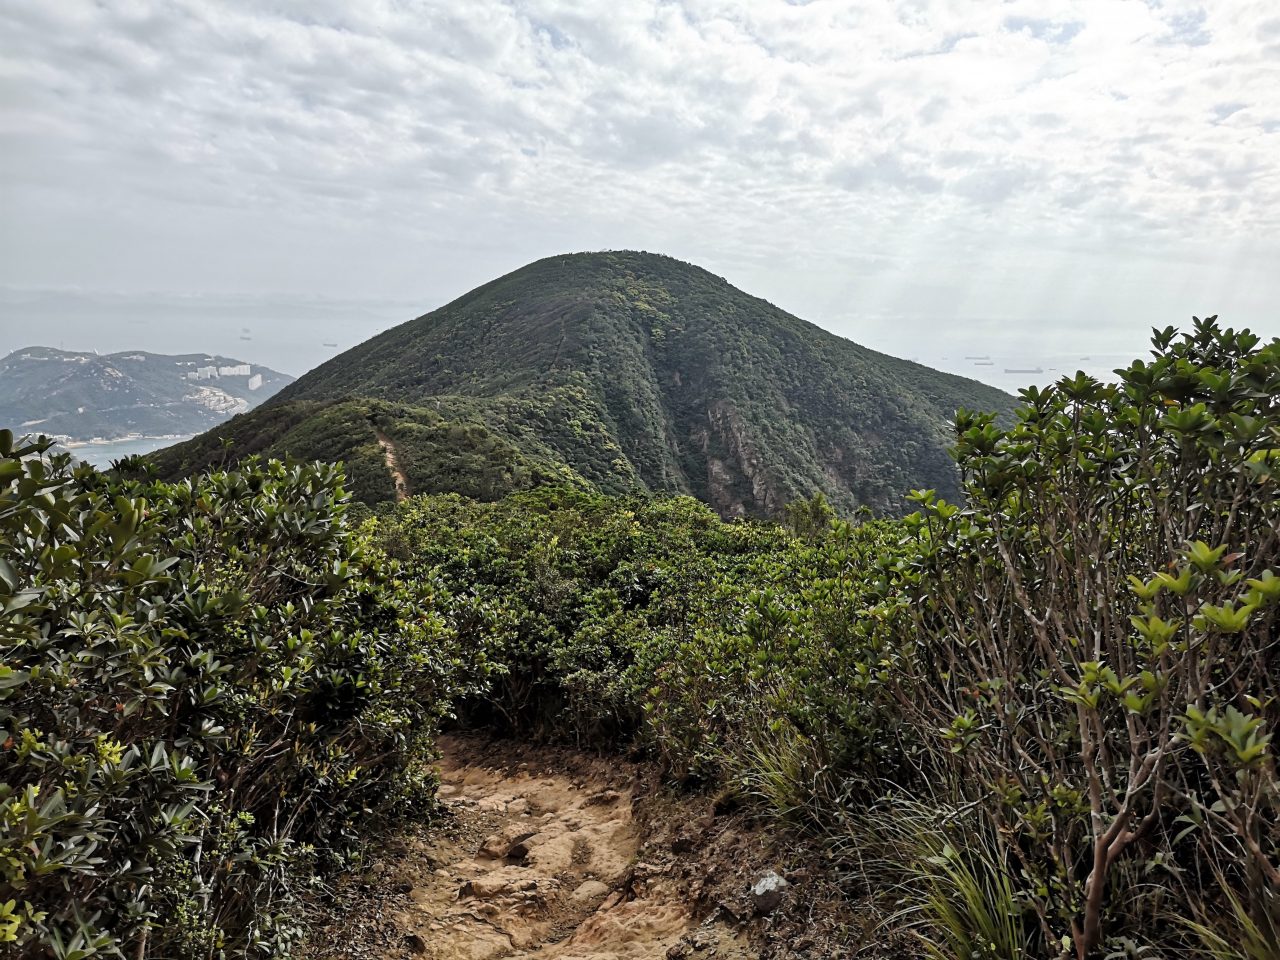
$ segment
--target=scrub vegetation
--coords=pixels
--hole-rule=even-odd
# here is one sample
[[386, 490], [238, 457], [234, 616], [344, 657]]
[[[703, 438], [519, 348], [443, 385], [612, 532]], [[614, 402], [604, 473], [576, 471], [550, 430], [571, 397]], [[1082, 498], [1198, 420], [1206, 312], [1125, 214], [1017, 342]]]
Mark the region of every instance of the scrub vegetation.
[[[161, 481], [138, 459], [101, 474], [0, 433], [0, 724], [0, 939], [36, 957], [288, 956], [300, 938], [311, 886], [356, 860], [372, 829], [408, 814], [431, 817], [431, 742], [443, 723], [650, 757], [672, 783], [733, 796], [765, 821], [824, 845], [851, 898], [926, 955], [948, 958], [1272, 958], [1280, 954], [1280, 785], [1272, 741], [1280, 713], [1280, 347], [1208, 319], [1186, 334], [1156, 332], [1153, 353], [1105, 384], [1083, 375], [1024, 392], [1015, 419], [961, 410], [954, 420], [955, 492], [917, 491], [905, 517], [856, 515], [821, 492], [789, 503], [776, 521], [726, 520], [696, 498], [604, 489], [585, 469], [566, 477], [524, 450], [502, 447], [503, 430], [452, 437], [444, 413], [402, 457], [430, 460], [450, 442], [487, 448], [519, 479], [511, 493], [430, 484], [400, 503], [353, 509], [339, 468], [252, 459], [193, 480]], [[309, 430], [326, 399], [308, 395], [305, 377], [284, 401], [259, 411]], [[367, 405], [358, 416], [378, 418], [396, 408]]]

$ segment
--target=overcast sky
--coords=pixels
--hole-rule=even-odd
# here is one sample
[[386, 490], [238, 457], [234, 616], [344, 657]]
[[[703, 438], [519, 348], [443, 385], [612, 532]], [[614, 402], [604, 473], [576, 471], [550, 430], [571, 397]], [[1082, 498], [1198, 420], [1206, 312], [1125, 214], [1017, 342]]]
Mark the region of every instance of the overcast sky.
[[[1280, 331], [1280, 7], [1274, 2], [1082, 0], [869, 3], [766, 0], [351, 0], [5, 0], [0, 5], [0, 352], [36, 341], [78, 347], [218, 350], [297, 373], [341, 348], [541, 256], [582, 249], [652, 249], [695, 262], [810, 321], [878, 349], [1004, 383], [1003, 365], [1104, 365], [1145, 349], [1147, 329], [1211, 312], [1272, 337]], [[974, 367], [960, 355], [990, 354], [994, 365]]]

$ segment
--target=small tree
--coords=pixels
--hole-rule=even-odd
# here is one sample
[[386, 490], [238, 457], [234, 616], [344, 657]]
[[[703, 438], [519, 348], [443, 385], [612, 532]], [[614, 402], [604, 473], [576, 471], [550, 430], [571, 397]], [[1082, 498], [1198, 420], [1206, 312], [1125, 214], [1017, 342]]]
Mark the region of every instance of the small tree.
[[783, 524], [796, 538], [812, 543], [820, 540], [827, 535], [837, 515], [821, 491], [817, 491], [808, 499], [801, 499], [790, 502], [783, 509]]
[[[895, 688], [906, 715], [938, 732], [931, 749], [957, 791], [983, 808], [1005, 843], [1024, 901], [1042, 931], [1046, 950], [1093, 957], [1106, 938], [1108, 916], [1153, 916], [1172, 887], [1229, 884], [1256, 924], [1274, 934], [1280, 879], [1280, 792], [1271, 740], [1280, 716], [1280, 642], [1275, 629], [1280, 587], [1280, 344], [1222, 328], [1210, 317], [1180, 339], [1171, 328], [1154, 334], [1154, 361], [1133, 363], [1110, 385], [1080, 373], [1046, 389], [1026, 389], [1016, 425], [1001, 431], [991, 417], [960, 412], [957, 453], [970, 499], [965, 509], [920, 493], [921, 512], [910, 520], [921, 558], [902, 575], [914, 587], [894, 603], [909, 623]], [[1139, 865], [1157, 881], [1148, 900], [1116, 886], [1119, 873]], [[1183, 900], [1184, 915], [1206, 906]]]

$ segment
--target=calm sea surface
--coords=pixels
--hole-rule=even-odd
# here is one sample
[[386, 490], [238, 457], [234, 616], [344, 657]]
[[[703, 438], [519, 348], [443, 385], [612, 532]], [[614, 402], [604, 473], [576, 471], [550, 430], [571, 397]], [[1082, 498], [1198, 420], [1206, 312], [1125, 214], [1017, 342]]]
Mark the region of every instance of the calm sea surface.
[[96, 467], [108, 467], [112, 461], [131, 455], [147, 453], [180, 442], [183, 438], [136, 438], [111, 441], [105, 443], [84, 445], [71, 448], [71, 452], [79, 458], [88, 462]]

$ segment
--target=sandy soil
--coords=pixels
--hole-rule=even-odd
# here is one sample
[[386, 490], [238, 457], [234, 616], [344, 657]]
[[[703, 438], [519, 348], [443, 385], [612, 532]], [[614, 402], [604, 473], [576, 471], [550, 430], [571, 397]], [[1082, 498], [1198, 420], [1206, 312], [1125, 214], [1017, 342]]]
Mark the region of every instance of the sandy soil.
[[[680, 797], [660, 787], [647, 768], [622, 761], [466, 737], [443, 737], [439, 796], [445, 815], [385, 841], [369, 868], [338, 889], [331, 920], [306, 952], [310, 960], [508, 960], [759, 960], [777, 957], [829, 958], [843, 955], [824, 932], [835, 924], [814, 919], [817, 886], [803, 867], [788, 871], [770, 837], [745, 825], [737, 814], [718, 812], [711, 797]], [[792, 882], [782, 906], [765, 916], [754, 908], [750, 892], [752, 880], [774, 865]]]
[[[427, 854], [442, 864], [410, 892], [410, 902], [393, 918], [405, 935], [407, 949], [436, 960], [490, 960], [533, 957], [560, 960], [644, 960], [682, 954], [678, 943], [696, 924], [691, 905], [675, 883], [665, 882], [662, 869], [636, 860], [641, 840], [632, 815], [633, 791], [602, 780], [543, 773], [528, 767], [512, 770], [485, 766], [482, 761], [459, 759], [457, 745], [448, 743], [441, 767], [441, 800], [458, 815], [455, 828]], [[723, 959], [754, 956], [735, 943], [734, 934], [710, 926], [702, 930], [701, 942]]]

